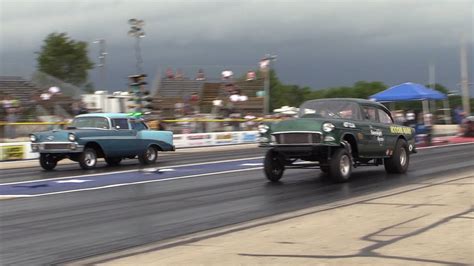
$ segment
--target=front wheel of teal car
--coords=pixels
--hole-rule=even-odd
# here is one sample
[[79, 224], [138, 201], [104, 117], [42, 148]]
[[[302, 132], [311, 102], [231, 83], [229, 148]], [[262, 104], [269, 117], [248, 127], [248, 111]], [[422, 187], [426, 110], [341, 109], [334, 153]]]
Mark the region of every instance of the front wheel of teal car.
[[155, 163], [157, 159], [158, 155], [158, 151], [156, 147], [154, 146], [149, 146], [144, 153], [138, 156], [139, 162], [144, 165], [151, 164]]
[[269, 150], [266, 154], [264, 162], [264, 172], [266, 176], [266, 178], [272, 182], [278, 182], [281, 178], [285, 169], [285, 168], [283, 164], [279, 158], [277, 153], [271, 150]]
[[42, 168], [49, 171], [49, 170], [53, 170], [57, 165], [57, 161], [52, 154], [48, 154], [42, 153], [40, 155], [40, 164]]
[[385, 169], [387, 173], [394, 173], [399, 174], [404, 173], [407, 171], [409, 164], [409, 154], [408, 145], [406, 141], [402, 139], [399, 139], [396, 144], [392, 157], [385, 159], [384, 162]]
[[95, 167], [97, 162], [97, 155], [96, 151], [92, 148], [86, 148], [79, 157], [79, 164], [82, 169], [87, 170], [91, 169]]
[[334, 153], [330, 161], [329, 172], [331, 179], [336, 182], [340, 183], [348, 181], [351, 175], [352, 171], [352, 162], [351, 157], [348, 150], [344, 148], [338, 148]]

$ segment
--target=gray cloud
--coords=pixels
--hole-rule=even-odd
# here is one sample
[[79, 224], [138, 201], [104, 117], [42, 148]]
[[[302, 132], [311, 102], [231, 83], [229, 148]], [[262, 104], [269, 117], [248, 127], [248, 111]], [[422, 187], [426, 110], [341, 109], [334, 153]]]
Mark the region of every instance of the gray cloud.
[[[169, 65], [175, 66], [206, 65], [217, 76], [220, 66], [239, 66], [242, 70], [256, 65], [259, 58], [269, 52], [279, 54], [279, 59], [275, 65], [281, 79], [285, 82], [321, 88], [329, 86], [349, 85], [358, 80], [382, 80], [390, 85], [407, 81], [426, 83], [428, 79], [428, 65], [431, 61], [437, 65], [437, 81], [454, 89], [459, 80], [459, 40], [461, 35], [467, 33], [472, 50], [473, 16], [473, 1], [229, 1], [24, 1], [1, 0], [1, 40], [0, 55], [2, 59], [1, 73], [30, 73], [35, 68], [34, 52], [39, 50], [45, 36], [52, 32], [67, 32], [71, 38], [91, 42], [97, 38], [106, 38], [108, 46], [108, 87], [123, 87], [123, 80], [134, 68], [133, 40], [125, 34], [129, 27], [126, 22], [130, 18], [135, 17], [146, 20], [145, 30], [148, 36], [143, 41], [143, 55], [147, 72], [152, 73]], [[98, 47], [91, 43], [90, 56], [95, 60]], [[93, 72], [92, 79], [97, 80]]]

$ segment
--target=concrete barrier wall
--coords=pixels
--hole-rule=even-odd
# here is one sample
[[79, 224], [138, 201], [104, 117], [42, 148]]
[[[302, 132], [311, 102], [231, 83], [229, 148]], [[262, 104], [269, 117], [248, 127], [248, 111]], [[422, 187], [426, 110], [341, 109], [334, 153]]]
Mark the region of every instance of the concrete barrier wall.
[[[250, 143], [254, 143], [257, 141], [258, 131], [237, 131], [235, 132], [201, 133], [185, 134], [175, 134], [173, 138], [174, 140], [174, 145], [178, 148], [198, 147], [207, 146], [226, 145]], [[0, 143], [0, 161], [11, 160], [34, 159], [39, 157], [39, 154], [31, 151], [30, 142], [13, 142], [11, 143]], [[433, 128], [433, 136], [441, 136], [456, 135], [459, 131], [459, 125], [435, 125]]]
[[[235, 144], [255, 143], [257, 141], [258, 131], [240, 131], [238, 132], [230, 132], [208, 133], [182, 134], [175, 134], [173, 137], [174, 145], [178, 148], [200, 147], [205, 146], [230, 145]], [[30, 142], [12, 142], [10, 143], [0, 143], [0, 161], [13, 160], [34, 159], [39, 157], [39, 153], [31, 151]]]

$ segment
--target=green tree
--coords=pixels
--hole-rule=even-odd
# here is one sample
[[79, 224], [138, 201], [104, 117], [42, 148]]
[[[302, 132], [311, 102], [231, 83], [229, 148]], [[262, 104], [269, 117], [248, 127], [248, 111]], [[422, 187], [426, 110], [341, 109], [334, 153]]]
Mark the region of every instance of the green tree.
[[64, 33], [50, 33], [45, 39], [41, 51], [37, 52], [37, 66], [39, 71], [43, 72], [69, 83], [79, 86], [81, 86], [87, 82], [88, 76], [88, 70], [93, 69], [93, 64], [89, 59], [87, 55], [87, 43], [85, 42], [72, 40]]

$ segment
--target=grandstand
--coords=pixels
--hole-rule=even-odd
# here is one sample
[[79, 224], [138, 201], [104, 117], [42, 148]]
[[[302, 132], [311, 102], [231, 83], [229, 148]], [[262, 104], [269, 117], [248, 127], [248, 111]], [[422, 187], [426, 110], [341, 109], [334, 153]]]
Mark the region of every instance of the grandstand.
[[[176, 79], [162, 78], [158, 84], [155, 95], [153, 99], [153, 109], [160, 111], [162, 117], [170, 118], [175, 116], [175, 107], [176, 103], [186, 103], [193, 93], [199, 95], [199, 100], [193, 104], [197, 105], [200, 113], [211, 113], [212, 107], [212, 101], [218, 98], [227, 102], [228, 98], [225, 93], [225, 84], [229, 83], [228, 81], [224, 82], [220, 80], [200, 80]], [[241, 113], [247, 113], [262, 114], [264, 105], [263, 98], [256, 97], [257, 91], [263, 90], [263, 79], [259, 79], [252, 81], [245, 81], [239, 80], [232, 82], [234, 86], [240, 89], [241, 94], [248, 97], [247, 101], [238, 103], [238, 108]]]
[[58, 115], [64, 117], [71, 117], [71, 107], [74, 100], [72, 97], [62, 94], [55, 94], [48, 100], [42, 100], [40, 97], [41, 94], [48, 91], [48, 87], [40, 87], [21, 77], [17, 76], [0, 76], [0, 99], [4, 99], [7, 95], [19, 101], [21, 106], [20, 120], [26, 120], [30, 119], [35, 120], [35, 117], [40, 116]]

